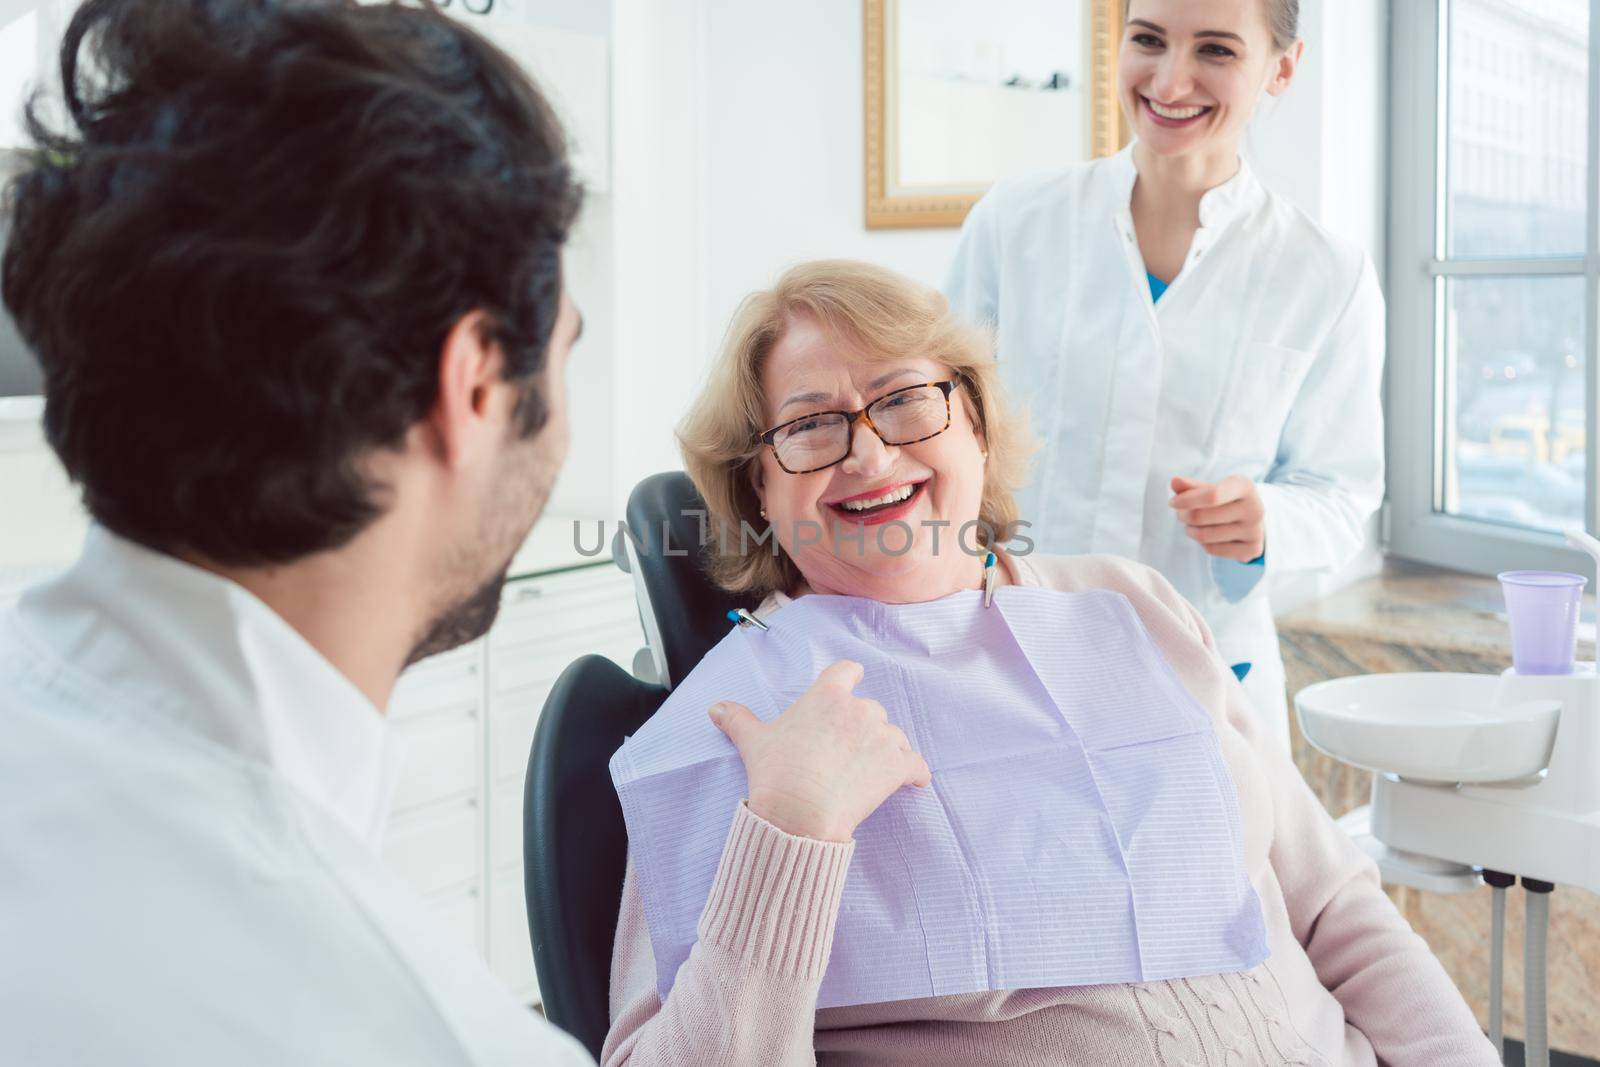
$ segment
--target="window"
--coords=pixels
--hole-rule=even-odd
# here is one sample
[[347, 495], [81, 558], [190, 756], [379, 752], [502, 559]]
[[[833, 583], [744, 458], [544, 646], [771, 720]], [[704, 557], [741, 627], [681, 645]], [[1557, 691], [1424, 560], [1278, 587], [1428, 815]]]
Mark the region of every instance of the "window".
[[1600, 65], [1590, 31], [1600, 0], [1416, 0], [1393, 6], [1388, 392], [1389, 548], [1398, 555], [1485, 574], [1520, 567], [1578, 568], [1582, 558], [1564, 547], [1562, 530], [1600, 531], [1596, 420], [1600, 354]]

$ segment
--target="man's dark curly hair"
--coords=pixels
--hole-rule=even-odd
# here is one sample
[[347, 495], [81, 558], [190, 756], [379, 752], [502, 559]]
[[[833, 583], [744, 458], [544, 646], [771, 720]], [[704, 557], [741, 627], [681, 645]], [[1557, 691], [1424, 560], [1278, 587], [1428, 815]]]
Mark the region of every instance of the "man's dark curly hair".
[[71, 131], [50, 129], [35, 95], [25, 121], [36, 148], [5, 194], [13, 224], [3, 260], [3, 296], [45, 373], [45, 432], [96, 521], [160, 552], [186, 550], [233, 566], [279, 563], [345, 544], [385, 510], [385, 488], [362, 469], [373, 450], [396, 447], [436, 400], [441, 345], [455, 322], [477, 308], [487, 313], [487, 337], [504, 351], [506, 380], [526, 386], [519, 422], [528, 435], [543, 427], [550, 409], [539, 385], [561, 297], [561, 252], [581, 201], [560, 127], [546, 101], [510, 59], [470, 30], [429, 7], [371, 6], [323, 0], [88, 0], [69, 24], [60, 57]]

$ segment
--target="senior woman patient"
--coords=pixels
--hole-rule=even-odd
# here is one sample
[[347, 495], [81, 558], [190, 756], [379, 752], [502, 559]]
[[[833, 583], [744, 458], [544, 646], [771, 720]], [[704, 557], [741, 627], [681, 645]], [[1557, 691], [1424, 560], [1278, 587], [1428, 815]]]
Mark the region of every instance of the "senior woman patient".
[[[1018, 527], [1012, 492], [1024, 475], [1028, 434], [1003, 404], [988, 338], [959, 325], [936, 292], [870, 265], [838, 261], [800, 265], [740, 307], [708, 386], [679, 431], [686, 464], [719, 530], [772, 529], [777, 548], [735, 536], [711, 539], [713, 578], [728, 589], [765, 598], [755, 613], [769, 628], [735, 630], [676, 691], [691, 694], [702, 670], [748, 699], [714, 705], [690, 708], [667, 705], [612, 761], [629, 824], [630, 856], [614, 951], [606, 1064], [884, 1064], [1495, 1064], [1495, 1053], [1443, 969], [1381, 891], [1375, 866], [1345, 838], [1256, 719], [1200, 616], [1155, 570], [1120, 558], [1013, 555], [1000, 547]], [[635, 778], [639, 754], [689, 751], [678, 777]], [[1083, 743], [1028, 752], [1004, 741], [1013, 726]], [[1136, 798], [1122, 844], [1102, 833], [1095, 803], [1115, 822], [1116, 796]], [[1064, 781], [1099, 736], [1093, 774], [1054, 789], [1056, 757]], [[811, 662], [818, 671], [767, 702], [760, 679], [776, 686]], [[672, 811], [653, 810], [645, 781], [669, 781]], [[629, 748], [652, 731], [679, 731], [685, 741]], [[851, 694], [921, 693], [916, 708]], [[825, 650], [856, 647], [863, 663], [817, 659]], [[1061, 875], [1059, 852], [1074, 850], [1082, 878]], [[1038, 850], [1010, 860], [994, 859], [1004, 841]], [[967, 681], [944, 688], [915, 680], [943, 671]], [[1083, 800], [1081, 827], [1059, 815]], [[689, 913], [674, 942], [672, 911]]]

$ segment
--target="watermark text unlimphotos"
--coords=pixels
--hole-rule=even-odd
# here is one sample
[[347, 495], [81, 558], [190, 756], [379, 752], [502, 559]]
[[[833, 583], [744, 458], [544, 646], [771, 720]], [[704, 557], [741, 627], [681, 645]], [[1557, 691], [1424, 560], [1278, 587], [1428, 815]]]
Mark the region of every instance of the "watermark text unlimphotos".
[[949, 520], [921, 520], [916, 526], [899, 519], [873, 525], [835, 521], [826, 524], [808, 519], [793, 522], [788, 538], [777, 537], [778, 528], [769, 522], [757, 526], [741, 519], [736, 530], [731, 523], [719, 523], [713, 533], [708, 514], [702, 510], [685, 510], [679, 517], [695, 521], [697, 536], [692, 544], [676, 544], [671, 519], [662, 519], [656, 527], [617, 521], [608, 540], [606, 519], [589, 524], [592, 536], [586, 535], [584, 521], [573, 521], [573, 548], [584, 557], [596, 557], [609, 548], [614, 558], [620, 556], [631, 543], [635, 557], [686, 557], [696, 546], [714, 546], [722, 556], [746, 556], [764, 551], [777, 558], [784, 545], [793, 553], [824, 544], [837, 556], [852, 551], [863, 557], [871, 550], [892, 557], [907, 555], [918, 544], [917, 529], [928, 531], [927, 549], [934, 557], [954, 550], [979, 559], [986, 555], [990, 545], [1005, 545], [1009, 554], [1021, 556], [1034, 552], [1034, 541], [1023, 533], [1033, 524], [1019, 519], [998, 530], [982, 519], [969, 520], [952, 531]]

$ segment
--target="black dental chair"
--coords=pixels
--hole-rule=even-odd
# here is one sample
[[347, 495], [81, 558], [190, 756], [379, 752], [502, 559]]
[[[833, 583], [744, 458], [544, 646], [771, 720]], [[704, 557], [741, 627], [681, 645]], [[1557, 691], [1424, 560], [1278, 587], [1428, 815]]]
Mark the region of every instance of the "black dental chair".
[[643, 480], [630, 495], [625, 521], [637, 542], [621, 535], [613, 548], [616, 564], [632, 574], [657, 684], [640, 680], [599, 655], [584, 656], [565, 670], [547, 698], [532, 744], [524, 802], [525, 891], [534, 959], [546, 1018], [579, 1039], [597, 1059], [609, 1025], [609, 972], [625, 868], [627, 842], [622, 812], [607, 769], [611, 754], [659, 708], [669, 692], [729, 630], [728, 610], [754, 605], [720, 592], [702, 575], [699, 537], [704, 506], [685, 473], [669, 471]]

